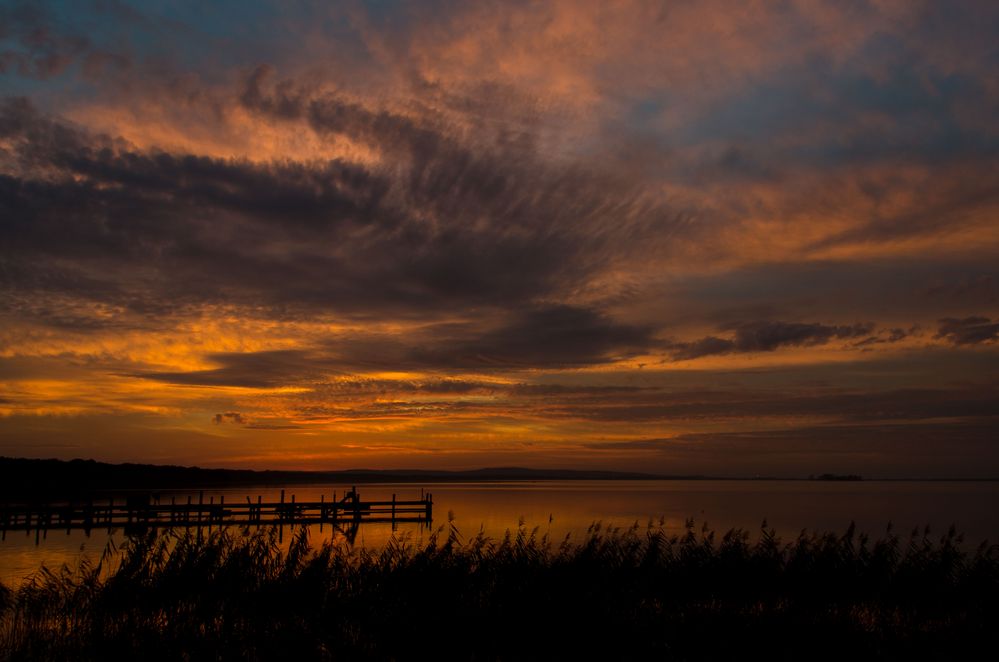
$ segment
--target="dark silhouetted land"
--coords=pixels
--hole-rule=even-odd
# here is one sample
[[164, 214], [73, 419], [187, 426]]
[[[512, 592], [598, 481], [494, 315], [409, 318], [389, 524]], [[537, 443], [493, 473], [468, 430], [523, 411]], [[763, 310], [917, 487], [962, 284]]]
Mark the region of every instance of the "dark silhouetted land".
[[459, 471], [427, 470], [368, 470], [360, 469], [340, 471], [260, 471], [139, 464], [112, 464], [80, 459], [68, 461], [49, 459], [0, 458], [0, 473], [4, 478], [0, 487], [0, 495], [45, 495], [53, 498], [80, 493], [139, 489], [143, 490], [182, 489], [252, 485], [285, 485], [327, 483], [339, 484], [394, 483], [543, 480], [626, 480], [667, 478], [661, 475], [608, 471], [548, 470], [509, 467]]

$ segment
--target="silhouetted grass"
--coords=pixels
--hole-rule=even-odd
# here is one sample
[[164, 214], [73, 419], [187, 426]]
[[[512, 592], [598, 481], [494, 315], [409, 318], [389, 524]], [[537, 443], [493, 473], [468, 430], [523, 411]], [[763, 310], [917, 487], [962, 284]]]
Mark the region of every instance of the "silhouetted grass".
[[995, 650], [999, 620], [999, 548], [983, 545], [974, 553], [963, 551], [955, 531], [933, 538], [927, 530], [903, 539], [890, 532], [874, 542], [857, 534], [806, 534], [784, 543], [765, 527], [755, 540], [739, 529], [718, 537], [689, 523], [684, 534], [667, 534], [662, 524], [611, 530], [595, 524], [581, 540], [555, 542], [524, 528], [497, 541], [479, 535], [464, 542], [452, 525], [418, 545], [403, 537], [376, 551], [329, 544], [314, 548], [303, 529], [284, 551], [272, 530], [246, 536], [222, 530], [203, 539], [184, 533], [162, 533], [130, 538], [120, 551], [74, 570], [41, 571], [16, 591], [0, 586], [0, 657], [15, 659], [510, 659], [724, 659], [747, 656], [780, 659], [886, 658], [947, 659], [970, 657], [976, 647]]

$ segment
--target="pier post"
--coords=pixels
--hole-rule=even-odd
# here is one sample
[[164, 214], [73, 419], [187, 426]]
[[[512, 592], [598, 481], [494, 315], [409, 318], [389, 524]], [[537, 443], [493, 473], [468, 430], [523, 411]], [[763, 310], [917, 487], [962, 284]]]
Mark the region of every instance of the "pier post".
[[[69, 534], [79, 523], [89, 531], [91, 526], [106, 527], [109, 533], [117, 527], [158, 526], [197, 528], [200, 534], [204, 527], [210, 535], [214, 527], [228, 524], [262, 524], [264, 505], [260, 494], [254, 504], [252, 497], [245, 497], [248, 505], [226, 509], [224, 494], [216, 504], [213, 494], [204, 502], [204, 491], [199, 491], [198, 503], [194, 505], [193, 494], [188, 494], [186, 506], [177, 503], [176, 497], [171, 496], [168, 505], [164, 499], [162, 505], [148, 505], [133, 496], [126, 497], [124, 503], [116, 503], [116, 497], [110, 495], [106, 504], [96, 505], [91, 501], [66, 505], [26, 505], [18, 507], [0, 504], [0, 532], [23, 528], [29, 538], [33, 528], [38, 539], [46, 538], [48, 529], [66, 529]], [[421, 501], [400, 499], [392, 492], [390, 500], [362, 501], [357, 490], [347, 490], [341, 501], [327, 501], [323, 493], [318, 502], [310, 500], [299, 502], [293, 493], [288, 500], [284, 489], [279, 503], [267, 503], [268, 522], [277, 525], [292, 523], [319, 523], [321, 531], [329, 521], [336, 527], [347, 525], [353, 527], [368, 521], [384, 521], [386, 513], [394, 531], [399, 522], [429, 522], [433, 518], [433, 495], [427, 491]], [[425, 512], [418, 513], [421, 505]]]

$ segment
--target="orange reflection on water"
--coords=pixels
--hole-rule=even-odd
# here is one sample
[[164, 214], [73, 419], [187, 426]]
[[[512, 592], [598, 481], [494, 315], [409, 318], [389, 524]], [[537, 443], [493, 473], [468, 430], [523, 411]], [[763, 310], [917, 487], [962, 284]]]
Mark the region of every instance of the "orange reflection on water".
[[[941, 535], [953, 524], [965, 537], [966, 544], [972, 549], [985, 539], [999, 540], [999, 515], [992, 506], [999, 498], [999, 484], [992, 482], [864, 481], [860, 482], [713, 480], [624, 481], [560, 481], [357, 485], [363, 500], [417, 500], [430, 491], [434, 501], [434, 520], [431, 526], [414, 523], [370, 523], [360, 525], [353, 544], [378, 549], [395, 536], [413, 545], [426, 544], [434, 531], [447, 537], [452, 523], [464, 542], [480, 533], [499, 541], [508, 531], [516, 533], [522, 521], [526, 531], [549, 536], [555, 546], [568, 535], [571, 541], [581, 541], [592, 524], [600, 523], [602, 530], [662, 525], [667, 533], [683, 533], [686, 520], [693, 519], [699, 532], [703, 524], [720, 534], [732, 528], [742, 528], [755, 536], [764, 520], [784, 538], [795, 538], [802, 530], [842, 532], [853, 522], [876, 540], [891, 522], [899, 536], [929, 524], [932, 535]], [[0, 546], [0, 580], [11, 586], [44, 563], [52, 569], [66, 562], [72, 566], [85, 554], [96, 561], [111, 539], [117, 544], [124, 539], [120, 530], [110, 537], [105, 530], [95, 530], [89, 538], [81, 531], [50, 530], [36, 547], [34, 534], [8, 533]], [[260, 496], [265, 501], [279, 501], [281, 487], [249, 487], [204, 490], [203, 500], [234, 502]], [[342, 496], [352, 485], [292, 485], [285, 487], [286, 500], [313, 501]], [[315, 545], [328, 541], [348, 545], [344, 532], [329, 525], [310, 527], [310, 538]], [[198, 500], [197, 491], [159, 492], [161, 499]], [[282, 538], [286, 546], [293, 530], [286, 526]]]

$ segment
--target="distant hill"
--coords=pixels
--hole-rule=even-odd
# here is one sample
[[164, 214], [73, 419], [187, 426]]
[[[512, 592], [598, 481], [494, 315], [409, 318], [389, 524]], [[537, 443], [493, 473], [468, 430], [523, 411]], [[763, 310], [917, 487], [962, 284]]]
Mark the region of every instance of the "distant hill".
[[8, 499], [21, 496], [40, 495], [46, 496], [142, 489], [148, 490], [223, 487], [245, 485], [282, 485], [316, 483], [360, 484], [367, 483], [400, 482], [404, 483], [560, 480], [613, 480], [664, 479], [669, 477], [652, 474], [607, 471], [534, 469], [515, 467], [486, 468], [466, 471], [422, 470], [413, 469], [385, 470], [356, 469], [339, 471], [258, 471], [124, 463], [114, 464], [78, 459], [67, 461], [0, 457], [0, 496]]
[[826, 473], [818, 475], [813, 475], [809, 476], [809, 480], [828, 481], [859, 481], [864, 480], [862, 476], [854, 474], [837, 474]]

